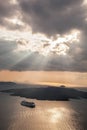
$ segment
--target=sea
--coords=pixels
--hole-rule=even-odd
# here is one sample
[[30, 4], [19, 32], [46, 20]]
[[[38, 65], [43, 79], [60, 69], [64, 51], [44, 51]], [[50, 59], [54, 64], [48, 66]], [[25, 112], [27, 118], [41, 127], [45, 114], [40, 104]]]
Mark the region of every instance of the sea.
[[[87, 130], [87, 99], [82, 99], [78, 100], [72, 99], [69, 101], [44, 101], [32, 99], [28, 99], [21, 97], [14, 96], [10, 96], [9, 94], [4, 93], [0, 93], [0, 130]], [[22, 100], [31, 101], [35, 102], [36, 106], [35, 108], [30, 108], [23, 106], [20, 104]], [[78, 88], [84, 91], [87, 91], [87, 88]]]

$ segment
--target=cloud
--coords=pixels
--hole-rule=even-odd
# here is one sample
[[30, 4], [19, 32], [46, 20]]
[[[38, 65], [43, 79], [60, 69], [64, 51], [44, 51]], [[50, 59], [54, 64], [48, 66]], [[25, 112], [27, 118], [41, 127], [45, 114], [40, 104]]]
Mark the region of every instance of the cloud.
[[[0, 70], [8, 69], [9, 70], [15, 70], [19, 71], [28, 70], [52, 70], [59, 69], [59, 71], [62, 67], [61, 66], [63, 63], [63, 61], [65, 62], [64, 59], [61, 58], [63, 57], [58, 57], [57, 55], [52, 57], [47, 56], [49, 57], [39, 54], [40, 53], [30, 51], [26, 52], [27, 51], [19, 52], [14, 52], [15, 49], [17, 49], [17, 43], [15, 42], [9, 42], [5, 40], [5, 41], [0, 40]], [[65, 64], [64, 62], [64, 66]]]
[[46, 39], [46, 36], [41, 37], [37, 35], [35, 35], [35, 37], [32, 36], [26, 40], [27, 39], [23, 39], [17, 40], [18, 45], [18, 49], [15, 51], [25, 51], [38, 52], [38, 53], [46, 56], [47, 55], [54, 55], [52, 54], [61, 55], [66, 55], [68, 50], [69, 50], [69, 47], [71, 43], [76, 42], [77, 44], [78, 40], [79, 42], [78, 35], [80, 35], [78, 31], [74, 30], [76, 31], [74, 31], [69, 34], [61, 36], [61, 35], [56, 36], [56, 39], [53, 39], [53, 37]]
[[23, 28], [24, 30], [24, 26], [19, 24], [18, 22], [14, 24], [14, 23], [9, 20], [13, 19], [19, 15], [19, 11], [18, 4], [16, 3], [12, 3], [11, 0], [3, 0], [5, 1], [1, 0], [0, 1], [0, 28], [3, 28], [1, 27], [6, 28], [12, 30], [21, 30]]
[[[60, 71], [72, 71], [83, 72], [87, 72], [87, 50], [87, 46], [85, 40], [86, 42], [86, 37], [85, 35], [81, 37], [81, 41], [77, 43], [76, 41], [72, 42], [69, 44], [69, 48], [66, 55], [60, 55], [56, 53], [61, 53], [62, 51], [60, 47], [61, 45], [62, 47], [63, 43], [61, 44], [53, 44], [54, 50], [50, 50], [50, 54], [49, 55], [44, 55], [43, 56], [43, 52], [46, 54], [47, 52], [48, 51], [44, 49], [48, 49], [52, 46], [51, 45], [48, 41], [41, 40], [37, 47], [37, 45], [38, 39], [36, 43], [36, 44], [33, 45], [33, 44], [23, 39], [17, 41], [0, 40], [0, 70], [5, 70], [3, 69], [12, 70], [23, 71], [32, 70], [36, 70], [55, 71], [53, 70]], [[20, 46], [24, 48], [22, 51], [14, 51], [18, 49], [18, 45], [20, 50], [21, 49]], [[42, 41], [42, 44], [41, 42]], [[64, 49], [63, 50], [64, 52]]]
[[21, 40], [17, 40], [17, 44], [22, 45], [26, 46], [24, 45], [28, 44], [28, 41], [27, 41], [23, 39], [19, 39]]
[[0, 70], [9, 70], [16, 71], [14, 70], [21, 71], [34, 70], [38, 71], [40, 70], [51, 71], [55, 71], [53, 70], [58, 71], [56, 70], [61, 71], [74, 71], [83, 72], [87, 72], [87, 60], [80, 59], [80, 61], [79, 63], [79, 58], [80, 58], [78, 54], [77, 56], [75, 53], [75, 57], [73, 54], [65, 56], [63, 55], [58, 55], [54, 54], [49, 56], [45, 56], [36, 52], [29, 51], [25, 52], [27, 51], [19, 52], [15, 52], [13, 51], [17, 48], [17, 44], [16, 42], [0, 41]]
[[43, 33], [48, 35], [63, 34], [70, 31], [71, 30], [76, 29], [81, 30], [85, 30], [83, 29], [87, 28], [87, 22], [85, 20], [87, 15], [87, 11], [85, 6], [83, 4], [84, 0], [72, 0], [74, 1], [67, 0], [61, 1], [63, 0], [45, 0], [47, 1], [41, 0], [18, 0], [20, 8], [21, 8], [21, 12], [23, 15], [23, 21], [30, 26], [31, 26], [34, 33], [37, 32]]
[[[1, 41], [0, 39], [0, 70], [10, 70], [14, 71], [12, 70], [23, 71], [34, 70], [38, 71], [39, 70], [52, 71], [56, 70], [57, 71], [72, 71], [83, 72], [87, 72], [87, 55], [85, 55], [85, 53], [87, 54], [85, 51], [78, 51], [80, 52], [76, 54], [76, 52], [75, 47], [71, 46], [72, 51], [74, 47], [74, 52], [73, 51], [67, 52], [70, 54], [65, 56], [63, 55], [58, 55], [54, 54], [49, 56], [45, 56], [41, 54], [40, 54], [37, 52], [28, 51], [26, 52], [27, 51], [19, 52], [14, 52], [15, 49], [17, 49], [17, 43], [15, 42]], [[83, 58], [82, 56], [84, 56], [84, 60]], [[81, 58], [80, 56], [81, 54]]]
[[[3, 0], [5, 1], [0, 0], [0, 26], [2, 27], [6, 27], [7, 29], [16, 30], [23, 30], [26, 28], [31, 27], [33, 32], [35, 33], [40, 32], [38, 33], [42, 33], [48, 36], [53, 36], [57, 34], [63, 34], [68, 32], [74, 29], [76, 29], [87, 32], [87, 6], [83, 4], [84, 0], [75, 0], [71, 1], [67, 0], [62, 1], [60, 0], [49, 0], [43, 1], [45, 0], [17, 0], [17, 2], [12, 2], [12, 0]], [[16, 18], [22, 23], [20, 25], [18, 21], [15, 23], [14, 24], [11, 20]], [[23, 24], [25, 25], [22, 25]]]
[[17, 44], [13, 41], [3, 40], [0, 39], [0, 56], [5, 55], [7, 53], [13, 52], [14, 49], [17, 48]]
[[4, 40], [0, 40], [0, 70], [7, 69], [8, 69], [13, 65], [16, 58], [15, 54], [13, 53], [14, 49], [18, 48], [17, 47], [17, 46], [14, 41], [10, 41], [12, 42]]
[[15, 11], [16, 6], [15, 6], [12, 4], [11, 4], [9, 0], [3, 0], [5, 1], [1, 0], [0, 1], [0, 18], [9, 17], [13, 16], [11, 15], [14, 14], [14, 9]]
[[[5, 34], [5, 32], [1, 35], [2, 39], [5, 39], [5, 36], [8, 39], [12, 37], [14, 41], [5, 40], [0, 40], [0, 69], [16, 70], [20, 71], [25, 70], [51, 70], [66, 71], [70, 71], [87, 72], [87, 6], [83, 4], [84, 0], [71, 0], [73, 1], [67, 0], [17, 0], [17, 3], [13, 3], [9, 0], [3, 0], [5, 1], [0, 0], [0, 27], [4, 27], [7, 28], [7, 32], [10, 28], [14, 33], [11, 37], [11, 32], [7, 34]], [[39, 33], [41, 35], [33, 35], [32, 33], [32, 36], [25, 33], [25, 34], [21, 31], [19, 30], [27, 28], [25, 26], [31, 26], [33, 32], [35, 33]], [[79, 42], [77, 43], [72, 36], [70, 32], [73, 30], [76, 30], [80, 32]], [[64, 49], [63, 46], [66, 46], [65, 53], [66, 51], [67, 55], [59, 55], [59, 53], [64, 53]], [[47, 36], [53, 36], [51, 37], [43, 37], [42, 38], [41, 33]], [[18, 16], [19, 13], [22, 16], [15, 19], [15, 16]], [[59, 33], [62, 38], [57, 39], [57, 37]], [[69, 43], [65, 42], [64, 43], [64, 38], [65, 38], [67, 42], [67, 38]], [[16, 29], [20, 32], [16, 34], [15, 28]], [[68, 37], [63, 37], [68, 34], [70, 34], [70, 36]], [[21, 23], [24, 23], [24, 26], [21, 24], [17, 24], [21, 22]], [[15, 51], [16, 49], [17, 51], [19, 45], [19, 52]], [[17, 41], [17, 44], [16, 41], [18, 39], [22, 39]], [[17, 20], [16, 24], [15, 22], [14, 24], [15, 20]], [[48, 54], [50, 50], [50, 55], [48, 55]], [[26, 40], [29, 39], [29, 42]], [[26, 32], [25, 29], [24, 32]]]

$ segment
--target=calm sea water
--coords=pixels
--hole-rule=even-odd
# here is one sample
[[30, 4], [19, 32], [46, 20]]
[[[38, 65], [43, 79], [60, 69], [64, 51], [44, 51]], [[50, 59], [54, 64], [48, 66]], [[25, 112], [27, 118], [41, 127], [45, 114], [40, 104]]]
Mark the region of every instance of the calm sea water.
[[28, 99], [25, 100], [30, 101], [34, 101], [36, 105], [36, 107], [32, 109], [20, 105], [20, 102], [26, 98], [15, 97], [7, 95], [9, 94], [0, 93], [0, 130], [87, 130], [87, 99], [78, 100], [64, 101], [43, 101]]

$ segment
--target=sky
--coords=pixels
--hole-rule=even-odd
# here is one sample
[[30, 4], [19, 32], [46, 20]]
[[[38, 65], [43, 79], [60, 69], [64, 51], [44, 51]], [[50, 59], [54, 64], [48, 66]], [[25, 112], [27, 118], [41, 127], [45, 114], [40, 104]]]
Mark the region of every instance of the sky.
[[34, 83], [45, 84], [58, 85], [63, 84], [67, 86], [87, 86], [87, 80], [86, 82], [87, 76], [87, 0], [71, 0], [73, 1], [67, 0], [4, 0], [0, 0], [0, 81], [10, 81], [15, 82]]

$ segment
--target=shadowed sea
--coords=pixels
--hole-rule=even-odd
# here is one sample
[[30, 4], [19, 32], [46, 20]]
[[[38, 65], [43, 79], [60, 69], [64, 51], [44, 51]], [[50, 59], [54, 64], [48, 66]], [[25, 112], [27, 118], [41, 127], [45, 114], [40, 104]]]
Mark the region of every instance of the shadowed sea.
[[[0, 130], [87, 130], [87, 99], [76, 100], [64, 101], [43, 101], [32, 99], [27, 99], [19, 97], [9, 96], [9, 95], [4, 93], [0, 93]], [[31, 101], [35, 102], [36, 106], [35, 108], [28, 108], [20, 105], [20, 103], [22, 100]]]

